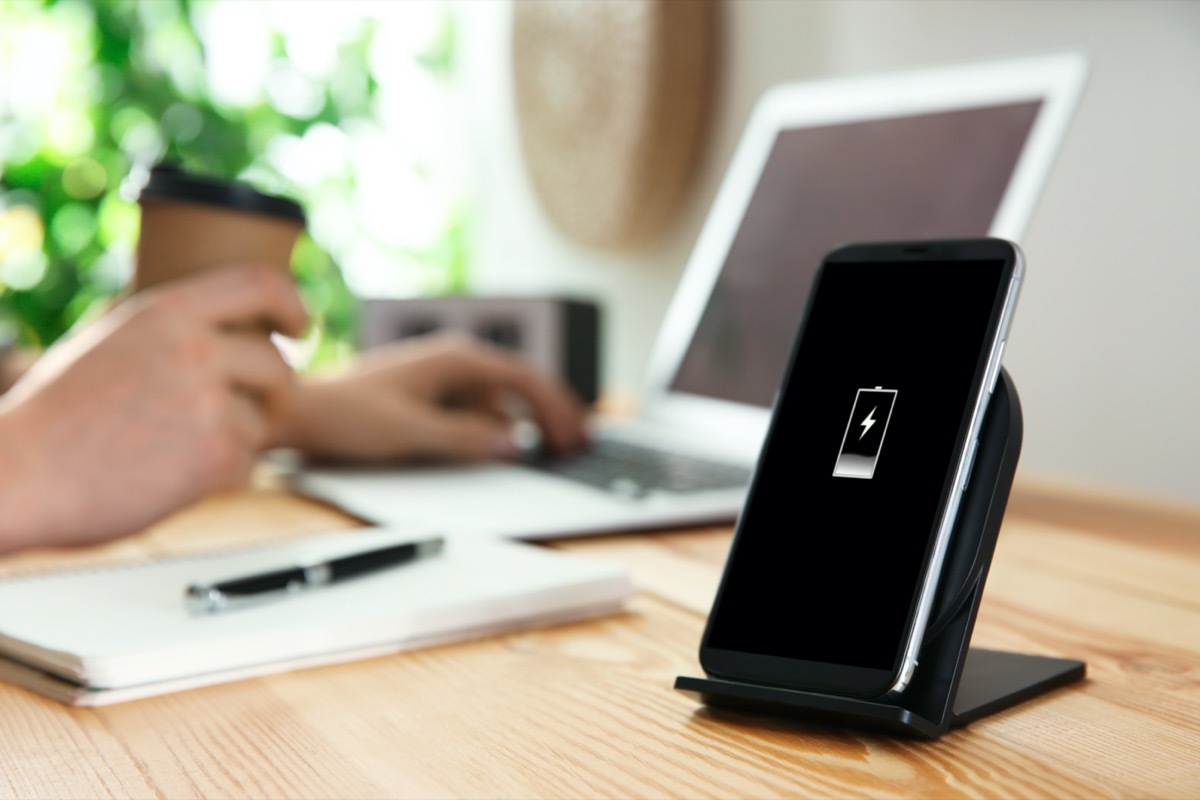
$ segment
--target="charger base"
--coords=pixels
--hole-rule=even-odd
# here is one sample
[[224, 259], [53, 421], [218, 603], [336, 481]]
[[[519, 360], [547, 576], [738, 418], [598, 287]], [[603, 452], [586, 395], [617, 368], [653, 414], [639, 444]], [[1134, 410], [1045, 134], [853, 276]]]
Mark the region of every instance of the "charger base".
[[900, 704], [884, 700], [868, 700], [717, 679], [678, 676], [673, 688], [694, 695], [709, 707], [782, 715], [826, 724], [880, 730], [922, 738], [938, 738], [949, 730], [1003, 710], [1059, 687], [1083, 679], [1086, 671], [1085, 663], [1077, 660], [977, 648], [970, 648], [957, 689], [952, 713], [941, 721], [931, 720]]

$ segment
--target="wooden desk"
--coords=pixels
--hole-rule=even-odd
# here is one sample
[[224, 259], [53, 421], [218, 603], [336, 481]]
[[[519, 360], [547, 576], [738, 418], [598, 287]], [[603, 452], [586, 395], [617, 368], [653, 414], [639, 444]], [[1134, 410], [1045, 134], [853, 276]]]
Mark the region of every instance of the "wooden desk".
[[[728, 797], [963, 796], [1200, 798], [1200, 510], [1154, 507], [1018, 480], [994, 562], [973, 641], [982, 646], [1085, 659], [1088, 679], [927, 743], [704, 709], [671, 687], [678, 674], [700, 675], [695, 652], [730, 537], [726, 527], [581, 539], [552, 546], [627, 565], [641, 590], [624, 615], [593, 622], [268, 677], [92, 710], [67, 708], [16, 687], [0, 684], [0, 796], [39, 798], [140, 797], [354, 797]], [[135, 538], [89, 552], [25, 555], [0, 560], [0, 574], [300, 535], [353, 523], [334, 509], [265, 489], [213, 499]]]

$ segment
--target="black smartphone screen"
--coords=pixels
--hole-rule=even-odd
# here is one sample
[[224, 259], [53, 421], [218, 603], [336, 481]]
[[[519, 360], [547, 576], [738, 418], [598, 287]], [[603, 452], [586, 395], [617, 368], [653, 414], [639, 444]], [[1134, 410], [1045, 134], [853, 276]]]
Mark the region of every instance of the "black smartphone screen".
[[[920, 588], [965, 435], [1008, 284], [1009, 269], [1004, 259], [827, 263], [819, 273], [801, 333], [794, 350], [706, 632], [701, 661], [717, 651], [755, 656], [746, 663], [771, 665], [756, 678], [806, 685], [803, 663], [893, 672], [898, 668]], [[836, 673], [830, 671], [821, 688], [836, 688]]]

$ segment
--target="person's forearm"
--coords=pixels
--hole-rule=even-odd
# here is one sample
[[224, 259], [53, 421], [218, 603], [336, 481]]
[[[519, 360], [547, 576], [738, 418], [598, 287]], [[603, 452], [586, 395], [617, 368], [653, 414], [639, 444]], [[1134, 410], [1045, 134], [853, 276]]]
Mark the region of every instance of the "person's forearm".
[[13, 348], [11, 344], [0, 341], [0, 394], [6, 392], [15, 382], [15, 378], [10, 379], [9, 370], [12, 362]]
[[37, 530], [36, 510], [45, 498], [38, 498], [38, 491], [32, 486], [37, 480], [29, 474], [26, 449], [23, 445], [21, 428], [12, 417], [12, 413], [4, 407], [4, 398], [0, 397], [0, 555], [37, 545]]
[[0, 394], [6, 392], [15, 385], [36, 360], [36, 354], [14, 347], [6, 346], [0, 348]]
[[372, 424], [377, 418], [366, 411], [374, 405], [369, 397], [352, 398], [366, 403], [354, 403], [349, 393], [335, 381], [325, 379], [301, 378], [289, 403], [273, 421], [273, 430], [265, 449], [281, 448], [295, 450], [312, 457], [340, 459], [373, 454], [371, 446], [390, 439], [391, 432], [373, 430]]
[[315, 415], [319, 418], [320, 412], [310, 387], [311, 379], [301, 379], [290, 401], [272, 421], [272, 431], [264, 448], [268, 450], [278, 448], [306, 451], [311, 450], [307, 435], [312, 425], [311, 418]]

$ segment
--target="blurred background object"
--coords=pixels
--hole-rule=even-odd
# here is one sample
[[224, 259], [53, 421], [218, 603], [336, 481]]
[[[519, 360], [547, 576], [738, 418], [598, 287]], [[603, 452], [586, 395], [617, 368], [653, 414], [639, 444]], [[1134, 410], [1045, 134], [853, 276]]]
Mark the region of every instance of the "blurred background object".
[[513, 4], [512, 57], [516, 113], [525, 165], [544, 209], [562, 233], [588, 246], [614, 248], [644, 242], [667, 224], [689, 187], [706, 126], [717, 65], [717, 8], [716, 0], [615, 2], [560, 0], [553, 2], [519, 1]]
[[239, 180], [302, 202], [311, 224], [295, 251], [293, 267], [315, 323], [303, 349], [310, 365], [337, 360], [354, 348], [357, 295], [461, 290], [466, 280], [461, 236], [466, 212], [455, 171], [462, 155], [451, 118], [455, 37], [453, 16], [446, 2], [340, 4], [275, 0], [61, 0], [57, 1], [0, 0], [0, 324], [25, 345], [42, 348], [123, 292], [130, 278], [138, 221], [136, 204], [121, 183], [139, 180], [152, 163], [164, 158], [203, 175]]
[[551, 296], [517, 296], [494, 294], [483, 296], [458, 294], [412, 298], [365, 298], [361, 304], [359, 343], [363, 349], [436, 332], [453, 332], [477, 338], [520, 354], [546, 373], [562, 379], [586, 405], [596, 403], [600, 393], [601, 355], [599, 346], [602, 317], [600, 308], [589, 299]]

